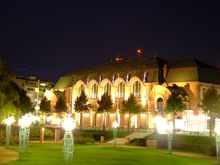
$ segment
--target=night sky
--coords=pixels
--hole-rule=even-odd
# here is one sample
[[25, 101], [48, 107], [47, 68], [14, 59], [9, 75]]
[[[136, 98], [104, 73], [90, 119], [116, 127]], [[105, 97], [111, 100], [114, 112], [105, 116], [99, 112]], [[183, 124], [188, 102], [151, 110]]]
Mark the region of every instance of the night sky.
[[158, 57], [167, 59], [196, 58], [201, 60], [209, 64], [220, 67], [220, 3], [215, 0], [204, 1], [172, 0], [174, 1], [164, 0], [141, 1], [135, 0], [96, 0], [58, 1], [54, 0], [50, 1], [38, 1], [2, 0], [0, 3], [0, 58], [6, 60], [8, 68], [13, 72], [19, 73], [36, 75], [39, 79], [55, 81], [62, 75], [108, 62], [110, 58], [120, 55], [129, 58], [136, 57], [136, 48], [143, 48], [143, 57], [151, 57], [156, 50]]

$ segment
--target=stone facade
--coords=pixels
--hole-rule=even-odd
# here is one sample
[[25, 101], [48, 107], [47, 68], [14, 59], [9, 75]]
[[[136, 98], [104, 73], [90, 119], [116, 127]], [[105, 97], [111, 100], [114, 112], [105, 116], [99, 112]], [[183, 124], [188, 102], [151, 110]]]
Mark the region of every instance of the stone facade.
[[[155, 124], [154, 120], [155, 116], [162, 116], [171, 119], [170, 115], [164, 111], [168, 97], [171, 93], [169, 87], [176, 85], [183, 88], [187, 95], [185, 99], [186, 109], [183, 113], [178, 113], [177, 118], [177, 123], [179, 122], [184, 131], [207, 131], [208, 129], [207, 122], [208, 118], [204, 111], [198, 107], [205, 91], [209, 88], [213, 86], [220, 92], [220, 70], [216, 68], [194, 59], [185, 60], [169, 61], [156, 57], [147, 59], [137, 58], [139, 59], [126, 60], [120, 59], [120, 61], [115, 60], [115, 61], [91, 69], [78, 72], [60, 77], [54, 88], [65, 92], [67, 102], [71, 107], [72, 111], [75, 115], [75, 119], [79, 122], [80, 114], [75, 113], [74, 108], [74, 103], [76, 99], [81, 93], [84, 90], [92, 106], [91, 112], [83, 113], [83, 127], [100, 127], [105, 123], [108, 128], [112, 127], [112, 123], [116, 120], [118, 121], [120, 127], [127, 128], [128, 124], [128, 115], [131, 115], [131, 122], [129, 123], [131, 128], [154, 128]], [[97, 102], [105, 92], [110, 95], [113, 102], [113, 108], [116, 109], [115, 113], [110, 113], [108, 119], [104, 121], [106, 114], [95, 114], [94, 111], [98, 106]], [[127, 100], [131, 93], [133, 93], [138, 103], [141, 105], [142, 109], [141, 113], [136, 115], [132, 114], [121, 114], [122, 102], [123, 100]]]

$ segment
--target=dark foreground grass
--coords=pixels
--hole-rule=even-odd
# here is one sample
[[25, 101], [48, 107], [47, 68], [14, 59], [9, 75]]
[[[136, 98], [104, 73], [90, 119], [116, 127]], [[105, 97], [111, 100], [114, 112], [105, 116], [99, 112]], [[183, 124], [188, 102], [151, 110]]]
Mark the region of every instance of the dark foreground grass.
[[[174, 155], [172, 155], [154, 150], [150, 150], [145, 148], [131, 147], [119, 147], [113, 148], [112, 146], [98, 145], [79, 145], [75, 146], [75, 150], [73, 158], [73, 165], [211, 165], [211, 162], [194, 158], [185, 157]], [[56, 143], [45, 143], [41, 144], [37, 143], [30, 143], [28, 152], [25, 156], [23, 161], [16, 161], [9, 163], [3, 165], [64, 165], [62, 150], [62, 144]], [[17, 150], [17, 146], [11, 149]]]

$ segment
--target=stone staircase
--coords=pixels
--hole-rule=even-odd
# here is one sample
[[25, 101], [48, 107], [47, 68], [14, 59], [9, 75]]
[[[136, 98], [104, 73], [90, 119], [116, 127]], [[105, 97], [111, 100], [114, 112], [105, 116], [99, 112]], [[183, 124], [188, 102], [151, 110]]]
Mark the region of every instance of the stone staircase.
[[[133, 133], [132, 133], [129, 135], [123, 138], [116, 138], [116, 143], [118, 144], [122, 144], [120, 145], [125, 144], [131, 143], [129, 142], [132, 140], [138, 138], [143, 138], [153, 133], [149, 132], [135, 132]], [[105, 143], [109, 144], [113, 144], [114, 143], [114, 139], [111, 140]]]

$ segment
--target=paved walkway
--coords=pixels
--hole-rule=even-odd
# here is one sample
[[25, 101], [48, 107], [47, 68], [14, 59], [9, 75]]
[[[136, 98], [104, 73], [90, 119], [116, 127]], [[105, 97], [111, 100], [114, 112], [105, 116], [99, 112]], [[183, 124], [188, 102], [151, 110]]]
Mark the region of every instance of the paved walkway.
[[0, 164], [2, 164], [15, 160], [17, 160], [19, 156], [17, 152], [10, 150], [3, 148], [5, 147], [0, 147]]

